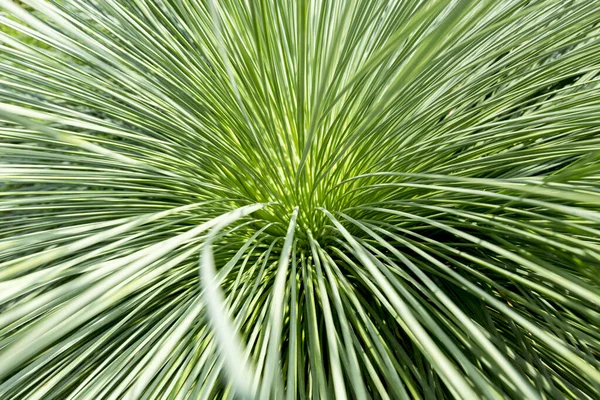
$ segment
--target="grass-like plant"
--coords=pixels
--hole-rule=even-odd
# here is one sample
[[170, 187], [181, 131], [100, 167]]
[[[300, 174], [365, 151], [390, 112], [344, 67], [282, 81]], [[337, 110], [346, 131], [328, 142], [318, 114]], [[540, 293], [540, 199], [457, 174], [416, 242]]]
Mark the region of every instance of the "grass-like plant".
[[256, 398], [289, 399], [476, 399], [599, 399], [600, 391], [600, 4], [595, 0], [69, 0], [0, 0], [0, 399], [170, 399]]

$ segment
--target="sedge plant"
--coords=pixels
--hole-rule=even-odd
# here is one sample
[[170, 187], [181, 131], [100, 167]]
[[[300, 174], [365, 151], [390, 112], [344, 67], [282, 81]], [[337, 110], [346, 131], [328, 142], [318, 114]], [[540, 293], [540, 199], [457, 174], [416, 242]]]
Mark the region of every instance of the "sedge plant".
[[596, 399], [600, 398], [600, 3], [595, 0], [27, 0], [0, 0], [0, 399], [170, 399]]

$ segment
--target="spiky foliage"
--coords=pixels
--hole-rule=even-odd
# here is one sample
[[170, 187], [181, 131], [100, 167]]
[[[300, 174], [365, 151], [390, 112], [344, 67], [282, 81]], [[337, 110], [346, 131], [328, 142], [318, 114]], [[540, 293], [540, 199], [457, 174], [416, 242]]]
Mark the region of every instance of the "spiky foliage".
[[298, 0], [48, 0], [1, 1], [0, 98], [0, 399], [185, 399], [251, 397], [283, 399], [594, 398], [600, 397], [600, 39], [600, 4], [595, 0], [484, 1]]

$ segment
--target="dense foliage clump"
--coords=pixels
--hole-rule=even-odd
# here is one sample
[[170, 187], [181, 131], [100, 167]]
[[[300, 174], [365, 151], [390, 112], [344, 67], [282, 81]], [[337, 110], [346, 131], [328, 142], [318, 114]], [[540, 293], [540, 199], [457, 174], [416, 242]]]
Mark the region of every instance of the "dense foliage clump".
[[600, 4], [595, 0], [480, 1], [458, 0], [259, 0], [0, 0], [0, 399], [211, 399], [215, 398], [332, 399], [422, 399], [455, 398], [597, 399], [600, 395]]

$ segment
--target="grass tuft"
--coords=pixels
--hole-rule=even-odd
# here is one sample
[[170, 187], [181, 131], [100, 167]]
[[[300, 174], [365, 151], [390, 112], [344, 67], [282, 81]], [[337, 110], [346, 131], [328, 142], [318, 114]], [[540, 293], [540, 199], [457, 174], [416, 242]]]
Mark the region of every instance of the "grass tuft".
[[600, 10], [597, 0], [429, 0], [242, 1], [232, 0], [0, 0], [0, 399], [302, 399], [312, 398], [351, 399], [596, 399], [600, 397]]

